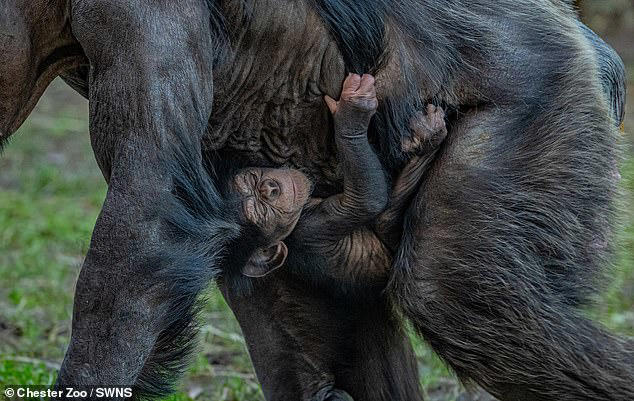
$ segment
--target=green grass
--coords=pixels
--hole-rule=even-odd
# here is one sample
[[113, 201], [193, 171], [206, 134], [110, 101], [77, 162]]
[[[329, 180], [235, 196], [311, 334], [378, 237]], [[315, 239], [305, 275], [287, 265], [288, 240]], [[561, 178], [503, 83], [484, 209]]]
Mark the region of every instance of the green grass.
[[[89, 143], [85, 102], [70, 94], [67, 88], [56, 82], [38, 106], [34, 114], [14, 137], [0, 161], [0, 301], [0, 384], [51, 384], [68, 342], [74, 284], [90, 239], [91, 232], [105, 194], [105, 185], [93, 158]], [[167, 399], [174, 401], [195, 400], [261, 400], [262, 396], [254, 376], [237, 323], [217, 290], [210, 289], [209, 302], [204, 312], [201, 348], [181, 387], [182, 391]], [[621, 334], [634, 335], [634, 217], [630, 211], [624, 214], [623, 230], [614, 281], [596, 307], [590, 313], [610, 328]], [[419, 339], [414, 338], [415, 349], [419, 358], [422, 381], [431, 400], [454, 400], [460, 392], [455, 379], [444, 366]], [[630, 205], [634, 203], [634, 159], [630, 158], [622, 167], [623, 182]]]
[[630, 157], [622, 166], [621, 171], [623, 179], [624, 198], [622, 214], [623, 218], [619, 241], [619, 248], [615, 260], [615, 264], [611, 284], [602, 294], [601, 298], [590, 314], [596, 319], [615, 331], [634, 336], [634, 211], [632, 207], [634, 203], [634, 158]]
[[35, 361], [31, 362], [26, 361], [20, 362], [5, 360], [0, 362], [0, 388], [4, 384], [37, 385], [50, 385], [54, 384], [56, 374], [55, 370], [48, 367], [43, 363]]

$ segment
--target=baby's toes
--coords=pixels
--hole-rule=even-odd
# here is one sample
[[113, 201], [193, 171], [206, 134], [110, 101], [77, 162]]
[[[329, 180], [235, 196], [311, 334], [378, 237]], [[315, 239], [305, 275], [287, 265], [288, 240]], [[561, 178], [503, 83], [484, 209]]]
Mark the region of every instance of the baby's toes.
[[417, 131], [420, 127], [424, 127], [425, 125], [426, 116], [424, 112], [420, 111], [418, 111], [414, 113], [414, 114], [410, 119], [409, 126], [412, 131]]
[[446, 131], [445, 118], [445, 114], [443, 109], [437, 106], [433, 106], [433, 110], [427, 114], [430, 129], [435, 132]]
[[421, 147], [421, 143], [415, 135], [411, 135], [411, 136], [407, 138], [403, 138], [401, 144], [401, 148], [402, 152], [407, 153], [417, 153]]
[[419, 111], [411, 118], [410, 123], [410, 129], [412, 133], [412, 137], [414, 137], [420, 142], [424, 142], [430, 139], [433, 133], [430, 124], [429, 115], [428, 115], [421, 111]]

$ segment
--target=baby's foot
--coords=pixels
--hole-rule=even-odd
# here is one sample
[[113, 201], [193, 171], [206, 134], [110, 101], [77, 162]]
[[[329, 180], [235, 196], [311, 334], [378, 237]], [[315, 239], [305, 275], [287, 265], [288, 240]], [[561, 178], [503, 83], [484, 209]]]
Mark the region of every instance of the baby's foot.
[[447, 130], [444, 118], [446, 117], [443, 109], [432, 104], [428, 104], [425, 112], [420, 111], [415, 114], [410, 121], [411, 137], [407, 138], [402, 141], [402, 150], [407, 153], [414, 153], [419, 154], [431, 151], [437, 148], [444, 140], [447, 134]]

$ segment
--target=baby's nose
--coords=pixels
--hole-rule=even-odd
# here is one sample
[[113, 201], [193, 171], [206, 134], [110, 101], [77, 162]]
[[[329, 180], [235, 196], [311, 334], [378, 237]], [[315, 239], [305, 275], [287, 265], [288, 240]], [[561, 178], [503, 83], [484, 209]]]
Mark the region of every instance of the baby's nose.
[[261, 197], [266, 200], [272, 201], [278, 198], [281, 192], [279, 184], [275, 181], [270, 179], [265, 179], [260, 185], [259, 190]]

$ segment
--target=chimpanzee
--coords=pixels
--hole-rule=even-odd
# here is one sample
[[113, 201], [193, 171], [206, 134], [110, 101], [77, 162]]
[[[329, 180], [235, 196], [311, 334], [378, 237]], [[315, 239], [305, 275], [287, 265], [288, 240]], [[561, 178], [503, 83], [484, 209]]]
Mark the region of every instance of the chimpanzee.
[[[302, 362], [290, 371], [304, 378], [301, 387], [302, 399], [335, 401], [352, 400], [351, 396], [338, 386], [343, 376], [353, 379], [358, 372], [348, 372], [355, 364], [341, 365], [342, 355], [360, 355], [369, 351], [368, 347], [353, 340], [357, 337], [386, 343], [387, 347], [371, 346], [376, 350], [388, 350], [397, 330], [374, 330], [374, 336], [347, 336], [357, 330], [367, 333], [369, 328], [355, 323], [368, 307], [375, 317], [385, 315], [385, 327], [390, 327], [390, 317], [380, 299], [401, 233], [404, 205], [410, 201], [428, 165], [447, 133], [443, 110], [430, 104], [410, 121], [411, 136], [403, 140], [402, 147], [411, 157], [399, 175], [389, 196], [387, 180], [380, 163], [368, 141], [367, 130], [377, 105], [373, 76], [350, 74], [345, 81], [339, 103], [326, 96], [326, 102], [334, 117], [335, 141], [344, 166], [344, 192], [323, 199], [309, 198], [311, 183], [305, 175], [294, 169], [247, 168], [230, 177], [226, 185], [228, 194], [236, 199], [241, 216], [243, 239], [228, 255], [231, 264], [243, 266], [238, 273], [253, 277], [265, 276], [284, 264], [284, 272], [261, 279], [276, 282], [289, 289], [298, 283], [288, 275], [294, 275], [300, 281], [310, 278], [339, 302], [308, 295], [301, 303], [308, 301], [316, 307], [302, 325], [298, 326], [292, 300], [282, 292], [276, 305], [266, 312], [278, 315], [277, 328], [285, 331], [300, 348], [290, 345], [284, 363], [290, 363], [297, 358]], [[379, 366], [396, 367], [406, 372], [401, 378], [396, 371], [392, 380], [401, 381], [394, 396], [400, 398], [418, 398], [416, 382], [411, 383], [406, 378], [415, 377], [414, 368], [408, 365], [412, 355], [403, 354], [391, 356], [387, 353], [378, 358], [397, 358], [394, 363]], [[266, 318], [260, 313], [250, 314], [262, 337], [267, 337], [267, 325], [255, 323]], [[250, 291], [249, 297], [262, 297], [267, 302], [277, 296]], [[337, 314], [347, 314], [345, 320], [332, 320], [324, 310]], [[360, 308], [345, 306], [361, 302]], [[230, 276], [224, 280], [237, 279]]]
[[[352, 303], [336, 302], [312, 286], [291, 281], [282, 271], [247, 298], [238, 299], [233, 288], [223, 288], [243, 329], [264, 393], [270, 399], [297, 399], [314, 377], [301, 377], [307, 365], [298, 349], [317, 349], [327, 335], [344, 337], [355, 344], [325, 361], [340, 368], [333, 384], [361, 400], [418, 400], [416, 363], [400, 321], [401, 313], [464, 381], [473, 380], [502, 400], [634, 400], [631, 345], [601, 328], [578, 311], [596, 292], [613, 240], [617, 132], [609, 99], [622, 106], [622, 75], [618, 56], [600, 51], [603, 42], [590, 40], [565, 0], [331, 0], [191, 0], [150, 2], [139, 0], [16, 0], [0, 5], [0, 145], [21, 125], [50, 81], [59, 74], [90, 99], [90, 134], [95, 156], [109, 187], [76, 288], [71, 341], [58, 377], [58, 385], [101, 384], [138, 384], [148, 394], [164, 394], [183, 367], [184, 343], [177, 334], [187, 332], [196, 296], [215, 275], [226, 243], [239, 237], [239, 225], [226, 217], [230, 210], [209, 181], [184, 186], [191, 198], [201, 191], [211, 192], [205, 209], [196, 202], [177, 202], [163, 213], [155, 213], [157, 201], [174, 196], [173, 184], [187, 175], [172, 174], [165, 159], [180, 144], [195, 170], [202, 157], [201, 142], [210, 143], [209, 151], [227, 151], [257, 166], [291, 166], [310, 172], [315, 183], [314, 195], [328, 197], [340, 191], [343, 176], [322, 96], [337, 98], [347, 72], [372, 72], [383, 85], [376, 88], [379, 107], [368, 132], [388, 176], [395, 177], [404, 163], [401, 143], [413, 114], [429, 101], [452, 110], [446, 138], [408, 207], [385, 301], [351, 313]], [[604, 94], [601, 77], [614, 96]], [[212, 239], [200, 244], [203, 231]]]
[[367, 129], [378, 105], [373, 76], [350, 74], [344, 82], [340, 100], [336, 101], [326, 95], [325, 100], [334, 117], [334, 137], [344, 168], [344, 192], [323, 199], [309, 198], [312, 183], [304, 174], [295, 169], [247, 168], [240, 171], [229, 181], [230, 191], [237, 198], [244, 231], [253, 230], [257, 233], [249, 237], [256, 246], [241, 272], [248, 277], [262, 277], [283, 265], [291, 248], [289, 265], [301, 269], [303, 274], [328, 280], [328, 288], [335, 286], [347, 291], [359, 287], [377, 295], [387, 282], [389, 268], [402, 231], [403, 205], [411, 199], [428, 164], [447, 132], [442, 109], [430, 104], [411, 121], [412, 136], [404, 139], [402, 146], [412, 157], [399, 176], [390, 195], [384, 171], [367, 138]]

